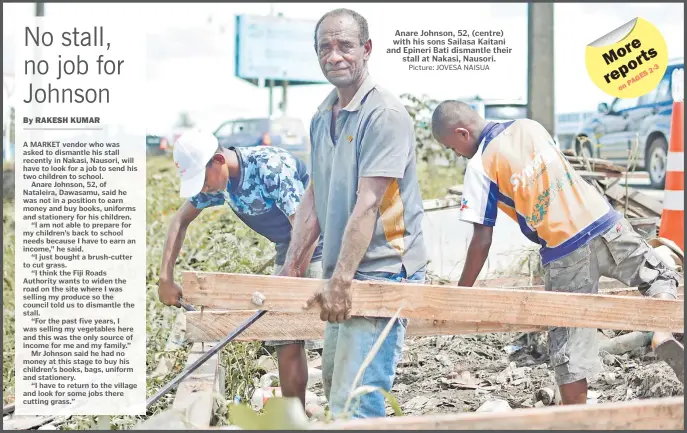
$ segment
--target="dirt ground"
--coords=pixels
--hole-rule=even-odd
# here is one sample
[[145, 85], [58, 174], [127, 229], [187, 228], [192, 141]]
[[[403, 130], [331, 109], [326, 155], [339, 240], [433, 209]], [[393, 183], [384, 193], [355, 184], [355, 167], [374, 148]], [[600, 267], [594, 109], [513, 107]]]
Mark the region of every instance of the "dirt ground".
[[[501, 333], [460, 336], [447, 336], [407, 338], [392, 393], [398, 400], [405, 415], [422, 415], [436, 413], [473, 412], [490, 400], [503, 400], [513, 409], [538, 407], [555, 403], [557, 393], [546, 347], [546, 333], [520, 334]], [[650, 347], [643, 347], [619, 356], [601, 353], [604, 371], [591, 382], [588, 404], [684, 395], [684, 388], [668, 365], [656, 358]], [[621, 334], [611, 331], [599, 331], [600, 340]], [[321, 383], [310, 389], [318, 395], [323, 393]], [[393, 409], [387, 405], [387, 415], [393, 415]], [[675, 335], [680, 341], [683, 335]]]

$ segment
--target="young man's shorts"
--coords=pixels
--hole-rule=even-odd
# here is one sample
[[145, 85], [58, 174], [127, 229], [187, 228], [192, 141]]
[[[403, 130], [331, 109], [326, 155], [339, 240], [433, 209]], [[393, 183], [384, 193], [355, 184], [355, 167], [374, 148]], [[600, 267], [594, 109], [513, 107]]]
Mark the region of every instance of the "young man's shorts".
[[[265, 345], [274, 347], [292, 344], [304, 344], [305, 348], [309, 350], [314, 350], [323, 348], [323, 340], [306, 341], [298, 340], [278, 340], [276, 341], [272, 340], [270, 341], [265, 341]], [[321, 260], [316, 262], [311, 262], [304, 277], [309, 278], [321, 279], [323, 275]], [[282, 269], [282, 265], [275, 265], [272, 275], [278, 275]]]
[[[643, 238], [635, 231], [627, 220], [623, 218], [614, 227], [568, 255], [545, 265], [545, 284], [546, 290], [561, 292], [580, 293], [598, 293], [599, 279], [604, 276], [616, 279], [630, 287], [637, 287], [643, 296], [652, 297], [666, 292], [677, 300], [677, 287], [679, 283], [679, 275], [664, 264], [659, 257]], [[549, 330], [549, 348], [551, 360], [558, 385], [563, 385], [592, 377], [603, 370], [598, 353], [599, 349], [596, 328], [568, 328], [556, 327]]]

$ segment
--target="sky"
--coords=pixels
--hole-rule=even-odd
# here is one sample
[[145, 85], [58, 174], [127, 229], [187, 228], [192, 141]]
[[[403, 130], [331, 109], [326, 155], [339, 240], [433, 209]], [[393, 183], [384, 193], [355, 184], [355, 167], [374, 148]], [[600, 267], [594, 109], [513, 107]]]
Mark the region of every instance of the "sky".
[[[237, 14], [264, 15], [281, 13], [286, 17], [316, 21], [326, 11], [339, 7], [348, 7], [362, 14], [368, 21], [373, 47], [368, 69], [378, 83], [398, 95], [406, 93], [440, 99], [472, 97], [527, 100], [527, 4], [521, 4], [383, 4], [368, 3], [304, 4], [295, 3], [153, 4], [58, 4], [45, 4], [45, 17], [82, 17], [89, 19], [120, 17], [127, 20], [134, 16], [143, 19], [149, 27], [148, 41], [147, 97], [149, 133], [168, 130], [182, 111], [188, 112], [199, 125], [213, 128], [223, 121], [238, 117], [267, 116], [268, 90], [250, 85], [234, 76], [234, 21]], [[684, 56], [684, 5], [675, 3], [559, 4], [554, 4], [555, 112], [594, 111], [600, 102], [607, 102], [612, 99], [596, 87], [587, 74], [583, 57], [586, 45], [636, 17], [641, 17], [658, 27], [666, 40], [670, 58]], [[490, 71], [471, 71], [431, 73], [424, 71], [409, 71], [396, 55], [387, 54], [396, 30], [453, 30], [457, 28], [484, 30], [503, 30], [512, 53], [499, 59]], [[289, 87], [287, 115], [300, 118], [307, 125], [315, 109], [333, 87], [326, 85]], [[3, 67], [5, 75], [12, 74], [15, 38], [12, 23], [34, 14], [34, 4], [3, 3]], [[274, 91], [275, 111], [281, 99], [281, 88]], [[313, 63], [318, 60], [312, 50]]]

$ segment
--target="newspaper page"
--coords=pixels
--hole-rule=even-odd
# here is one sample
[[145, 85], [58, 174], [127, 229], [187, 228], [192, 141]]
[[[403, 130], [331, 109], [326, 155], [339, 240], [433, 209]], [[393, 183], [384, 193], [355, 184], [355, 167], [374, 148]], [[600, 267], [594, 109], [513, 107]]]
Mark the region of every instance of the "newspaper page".
[[684, 428], [683, 264], [684, 258], [684, 5], [647, 3], [150, 3], [8, 3], [3, 10], [3, 429], [337, 429], [360, 428], [555, 429]]

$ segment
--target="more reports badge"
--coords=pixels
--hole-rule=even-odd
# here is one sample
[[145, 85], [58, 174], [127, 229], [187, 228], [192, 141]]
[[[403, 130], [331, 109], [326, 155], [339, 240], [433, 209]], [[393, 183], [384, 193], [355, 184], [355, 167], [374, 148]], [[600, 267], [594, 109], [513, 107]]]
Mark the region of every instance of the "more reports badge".
[[635, 18], [588, 45], [585, 53], [586, 65], [588, 73], [593, 82], [603, 91], [612, 96], [620, 98], [632, 98], [641, 96], [648, 93], [656, 87], [664, 75], [668, 62], [667, 45], [662, 35], [655, 26], [641, 18]]

